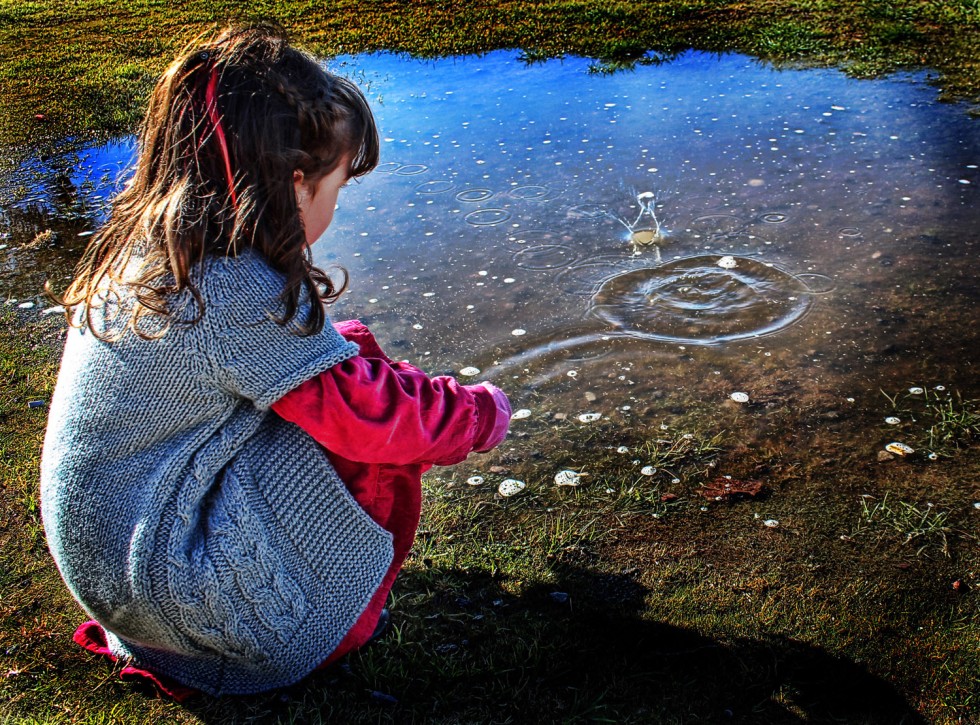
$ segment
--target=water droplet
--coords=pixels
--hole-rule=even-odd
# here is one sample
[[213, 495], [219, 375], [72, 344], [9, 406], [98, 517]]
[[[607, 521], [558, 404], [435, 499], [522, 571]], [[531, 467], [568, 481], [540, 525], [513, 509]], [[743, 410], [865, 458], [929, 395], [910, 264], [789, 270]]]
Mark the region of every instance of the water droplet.
[[749, 400], [749, 395], [744, 392], [733, 392], [730, 396], [731, 400], [740, 403], [747, 403]]
[[526, 488], [526, 483], [516, 479], [506, 479], [498, 485], [498, 492], [500, 496], [506, 497], [510, 497], [522, 491]]

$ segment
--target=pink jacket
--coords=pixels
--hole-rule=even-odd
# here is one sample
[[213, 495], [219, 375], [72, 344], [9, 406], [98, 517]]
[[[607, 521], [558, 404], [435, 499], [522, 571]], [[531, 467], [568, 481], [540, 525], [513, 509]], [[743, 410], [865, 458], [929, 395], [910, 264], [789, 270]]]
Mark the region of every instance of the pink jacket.
[[490, 450], [504, 440], [512, 411], [504, 393], [490, 384], [466, 386], [449, 377], [431, 377], [406, 362], [394, 362], [384, 353], [369, 330], [357, 320], [335, 324], [342, 336], [360, 345], [360, 354], [301, 384], [271, 406], [278, 415], [300, 426], [325, 448], [326, 454], [357, 502], [378, 524], [393, 534], [394, 558], [385, 578], [359, 620], [322, 667], [363, 645], [371, 636], [392, 585], [414, 541], [421, 510], [421, 475], [433, 465], [450, 465], [464, 460], [470, 452]]

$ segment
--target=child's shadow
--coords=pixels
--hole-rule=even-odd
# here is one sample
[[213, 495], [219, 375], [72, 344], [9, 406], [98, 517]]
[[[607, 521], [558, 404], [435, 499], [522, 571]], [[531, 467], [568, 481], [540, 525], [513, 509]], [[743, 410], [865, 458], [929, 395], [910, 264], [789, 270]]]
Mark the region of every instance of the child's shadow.
[[[361, 712], [365, 721], [566, 722], [576, 721], [720, 723], [866, 723], [910, 724], [926, 722], [893, 686], [852, 661], [831, 655], [817, 647], [782, 636], [713, 638], [689, 629], [639, 618], [647, 591], [630, 576], [601, 574], [578, 568], [563, 568], [554, 584], [534, 586], [518, 598], [506, 593], [499, 580], [458, 570], [430, 570], [423, 575], [425, 588], [435, 596], [424, 612], [394, 609], [393, 622], [403, 621], [402, 641], [393, 636], [342, 666], [317, 674], [297, 686], [271, 696], [204, 702], [192, 708], [206, 722], [238, 721], [231, 712], [268, 715], [270, 721], [307, 722], [316, 700], [323, 702], [325, 721], [351, 722], [349, 712]], [[420, 585], [409, 576], [403, 588]]]

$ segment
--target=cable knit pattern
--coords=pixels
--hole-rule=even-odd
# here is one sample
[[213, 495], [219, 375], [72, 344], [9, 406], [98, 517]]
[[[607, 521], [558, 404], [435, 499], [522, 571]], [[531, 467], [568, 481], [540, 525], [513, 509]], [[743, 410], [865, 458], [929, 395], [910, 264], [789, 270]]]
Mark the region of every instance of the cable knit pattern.
[[[111, 652], [214, 695], [250, 693], [290, 684], [310, 672], [333, 651], [370, 601], [393, 558], [391, 537], [356, 504], [317, 444], [299, 428], [269, 411], [269, 406], [292, 388], [359, 352], [327, 323], [320, 334], [304, 337], [293, 334], [297, 321], [283, 327], [274, 322], [284, 279], [250, 251], [235, 258], [209, 259], [199, 287], [206, 304], [204, 317], [195, 325], [172, 324], [164, 337], [148, 341], [127, 331], [115, 342], [102, 342], [88, 331], [70, 329], [52, 405], [42, 459], [42, 514], [51, 552], [72, 594], [105, 629]], [[109, 317], [94, 309], [96, 322], [110, 328]], [[189, 296], [174, 305], [194, 312]]]

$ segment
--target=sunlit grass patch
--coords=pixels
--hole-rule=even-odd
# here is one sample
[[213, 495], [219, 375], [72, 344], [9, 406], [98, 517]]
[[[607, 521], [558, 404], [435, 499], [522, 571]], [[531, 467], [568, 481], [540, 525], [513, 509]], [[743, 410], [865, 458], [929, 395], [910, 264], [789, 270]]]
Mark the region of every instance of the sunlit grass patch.
[[929, 549], [934, 549], [946, 556], [950, 555], [948, 535], [952, 532], [948, 524], [949, 513], [936, 508], [932, 502], [919, 506], [903, 501], [890, 500], [890, 494], [886, 493], [880, 500], [865, 495], [861, 500], [861, 519], [852, 533], [852, 537], [860, 536], [867, 533], [889, 531], [898, 534], [903, 545], [913, 544], [917, 555]]
[[932, 460], [953, 455], [957, 451], [980, 439], [980, 401], [963, 399], [959, 392], [948, 390], [942, 384], [931, 387], [914, 385], [907, 390], [891, 394], [882, 391], [890, 406], [885, 423], [907, 436], [911, 446]]

